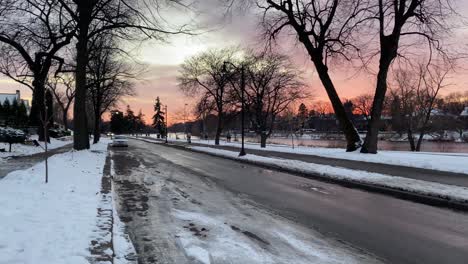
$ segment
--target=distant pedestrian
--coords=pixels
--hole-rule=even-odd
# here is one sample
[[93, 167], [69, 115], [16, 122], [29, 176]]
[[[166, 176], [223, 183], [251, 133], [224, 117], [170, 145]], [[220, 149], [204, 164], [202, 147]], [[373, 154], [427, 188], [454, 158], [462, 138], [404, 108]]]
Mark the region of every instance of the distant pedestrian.
[[191, 141], [191, 135], [189, 132], [187, 135], [187, 141], [190, 145]]
[[204, 135], [205, 140], [208, 140], [208, 134], [206, 132]]
[[228, 132], [226, 136], [227, 142], [230, 143], [231, 141], [231, 134]]

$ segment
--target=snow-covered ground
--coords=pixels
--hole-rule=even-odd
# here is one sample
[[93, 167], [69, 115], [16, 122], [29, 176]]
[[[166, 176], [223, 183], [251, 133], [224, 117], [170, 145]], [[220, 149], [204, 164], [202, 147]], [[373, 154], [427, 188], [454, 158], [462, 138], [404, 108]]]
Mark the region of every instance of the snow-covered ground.
[[[19, 156], [30, 155], [42, 152], [44, 152], [44, 151], [41, 147], [37, 147], [33, 145], [17, 144], [13, 144], [12, 147], [12, 152], [8, 152], [9, 148], [9, 144], [4, 143], [0, 143], [0, 149], [4, 148], [7, 152], [0, 152], [0, 158], [8, 157], [13, 156]], [[71, 138], [60, 139], [51, 138], [51, 142], [48, 145], [48, 149], [50, 150], [58, 148], [71, 143]], [[37, 139], [37, 136], [32, 136], [30, 139], [32, 140]], [[44, 147], [43, 141], [39, 143]]]
[[[352, 160], [396, 165], [420, 168], [430, 169], [468, 174], [468, 168], [467, 164], [468, 158], [468, 154], [458, 153], [442, 153], [426, 152], [392, 151], [379, 151], [378, 154], [364, 154], [357, 152], [345, 152], [344, 149], [332, 148], [295, 147], [294, 149], [290, 146], [268, 144], [266, 148], [261, 148], [259, 144], [247, 143], [244, 148], [248, 149], [263, 150], [308, 155], [312, 155], [332, 158]], [[206, 141], [204, 140], [191, 140], [195, 143], [210, 145], [215, 145], [213, 140]], [[240, 147], [240, 142], [232, 142], [228, 143], [224, 141], [219, 144], [226, 146], [231, 146]], [[168, 139], [171, 141], [185, 142], [185, 139]]]
[[89, 246], [96, 225], [97, 209], [100, 199], [99, 195], [104, 164], [107, 153], [107, 140], [103, 139], [101, 143], [92, 146], [92, 150], [80, 151], [72, 151], [56, 155], [49, 158], [49, 184], [44, 184], [44, 162], [40, 163], [27, 170], [12, 172], [0, 181], [0, 263], [5, 264], [21, 263], [26, 264], [61, 264], [88, 263], [87, 259], [90, 257]]
[[255, 155], [248, 155], [241, 157], [238, 156], [238, 152], [224, 150], [207, 147], [189, 147], [192, 149], [225, 157], [248, 160], [259, 164], [270, 165], [299, 172], [316, 174], [331, 178], [340, 179], [386, 187], [412, 192], [424, 195], [428, 195], [466, 203], [468, 202], [468, 188], [431, 182], [381, 174], [358, 170], [349, 169], [331, 166], [311, 163], [294, 160], [266, 157]]

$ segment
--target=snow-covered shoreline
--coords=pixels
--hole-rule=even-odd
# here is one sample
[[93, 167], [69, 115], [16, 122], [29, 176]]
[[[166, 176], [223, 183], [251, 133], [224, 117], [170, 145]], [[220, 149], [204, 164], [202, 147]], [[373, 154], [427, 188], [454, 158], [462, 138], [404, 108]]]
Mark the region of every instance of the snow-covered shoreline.
[[93, 145], [91, 150], [73, 151], [55, 155], [49, 158], [49, 184], [44, 184], [44, 162], [39, 163], [29, 169], [12, 172], [0, 181], [0, 217], [1, 221], [0, 230], [0, 263], [29, 263], [33, 264], [60, 263], [88, 263], [87, 259], [90, 257], [89, 247], [90, 239], [96, 236], [95, 232], [97, 211], [100, 201], [100, 188], [107, 151], [108, 140], [103, 139], [101, 143]]
[[240, 158], [237, 152], [211, 148], [207, 147], [194, 147], [189, 148], [194, 150], [225, 157], [253, 162], [262, 165], [273, 166], [278, 168], [282, 168], [301, 173], [307, 173], [319, 175], [333, 179], [345, 180], [360, 183], [369, 184], [382, 187], [395, 189], [422, 195], [445, 199], [462, 203], [468, 203], [468, 188], [459, 186], [449, 185], [419, 180], [368, 172], [367, 171], [355, 170], [325, 165], [317, 164], [294, 160], [266, 157], [249, 154]]

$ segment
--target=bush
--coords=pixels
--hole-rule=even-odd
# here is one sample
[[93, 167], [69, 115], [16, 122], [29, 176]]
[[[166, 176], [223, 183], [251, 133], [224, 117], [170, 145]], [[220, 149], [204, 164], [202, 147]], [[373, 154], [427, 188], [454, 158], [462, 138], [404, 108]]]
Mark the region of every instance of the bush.
[[11, 152], [11, 148], [12, 144], [24, 143], [26, 139], [26, 134], [22, 131], [20, 130], [7, 127], [5, 128], [0, 127], [0, 142], [1, 142], [9, 144], [9, 152]]

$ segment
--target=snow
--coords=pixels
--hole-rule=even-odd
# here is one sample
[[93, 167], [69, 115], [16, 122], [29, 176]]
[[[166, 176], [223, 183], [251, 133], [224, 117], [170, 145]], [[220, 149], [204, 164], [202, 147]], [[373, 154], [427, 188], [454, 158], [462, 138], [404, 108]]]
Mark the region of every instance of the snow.
[[374, 185], [412, 192], [461, 202], [468, 203], [468, 188], [425, 181], [406, 178], [404, 177], [392, 176], [364, 171], [311, 163], [294, 160], [266, 157], [249, 154], [239, 158], [237, 152], [223, 150], [206, 147], [191, 147], [191, 149], [230, 158], [242, 159], [261, 164], [274, 166], [280, 168], [284, 168], [303, 173], [317, 174], [326, 177], [337, 179]]
[[[376, 154], [365, 154], [357, 152], [345, 152], [344, 149], [334, 148], [330, 148], [296, 147], [292, 150], [291, 146], [279, 145], [269, 145], [265, 148], [261, 148], [259, 144], [245, 143], [245, 149], [250, 149], [288, 153], [317, 156], [340, 159], [389, 164], [394, 165], [412, 167], [452, 172], [468, 174], [468, 165], [467, 167], [468, 154], [460, 153], [445, 153], [423, 152], [387, 151], [380, 151]], [[192, 140], [193, 143], [209, 145], [214, 145], [214, 141]], [[228, 143], [223, 141], [222, 146], [230, 146], [239, 147], [241, 143], [235, 142]], [[173, 139], [169, 141], [185, 141], [183, 140], [175, 140]]]
[[96, 225], [96, 214], [100, 198], [99, 194], [108, 141], [104, 140], [100, 143], [93, 145], [91, 150], [79, 151], [71, 151], [66, 153], [55, 155], [49, 158], [49, 184], [44, 184], [44, 162], [39, 163], [28, 170], [13, 171], [0, 181], [0, 222], [0, 263], [49, 264], [58, 264], [65, 263], [69, 264], [88, 263], [90, 238], [94, 236], [93, 231]]
[[[132, 261], [128, 259], [136, 256], [136, 251], [131, 240], [129, 236], [126, 232], [124, 223], [121, 221], [116, 209], [115, 201], [112, 198], [113, 216], [113, 234], [112, 238], [114, 253], [113, 264], [128, 264], [137, 263], [137, 261]], [[111, 159], [110, 173], [113, 178], [115, 174], [115, 166], [113, 159]]]
[[[45, 151], [41, 147], [37, 147], [33, 145], [17, 144], [12, 144], [12, 153], [8, 152], [9, 149], [9, 144], [5, 143], [0, 143], [0, 149], [4, 148], [7, 152], [0, 152], [0, 158], [3, 158], [13, 156], [22, 156], [35, 154], [40, 153]], [[72, 142], [70, 138], [59, 139], [51, 138], [48, 144], [48, 150], [59, 148], [71, 143]], [[30, 138], [32, 140], [37, 139], [37, 135]], [[44, 143], [40, 142], [41, 146], [44, 147]]]

